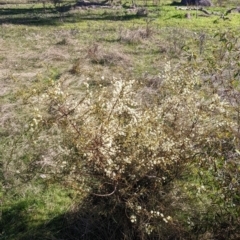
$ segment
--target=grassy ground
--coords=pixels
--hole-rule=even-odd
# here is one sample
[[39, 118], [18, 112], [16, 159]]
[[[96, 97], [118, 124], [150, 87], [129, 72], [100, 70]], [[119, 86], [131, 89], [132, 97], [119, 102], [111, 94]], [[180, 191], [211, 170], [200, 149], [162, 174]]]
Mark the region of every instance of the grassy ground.
[[[2, 170], [1, 177], [2, 182], [1, 197], [1, 239], [55, 239], [54, 235], [62, 226], [61, 215], [74, 208], [73, 203], [80, 201], [80, 197], [62, 186], [55, 186], [48, 188], [38, 181], [34, 181], [23, 184], [17, 179], [16, 171], [22, 166], [11, 166], [14, 157], [15, 143], [19, 142], [18, 135], [24, 126], [23, 122], [31, 110], [26, 107], [20, 97], [24, 89], [30, 88], [35, 84], [41, 85], [50, 78], [54, 80], [65, 80], [65, 88], [70, 89], [72, 93], [77, 94], [81, 91], [81, 84], [84, 79], [91, 79], [91, 83], [94, 87], [100, 84], [108, 84], [114, 76], [151, 80], [155, 78], [169, 58], [177, 65], [181, 66], [181, 61], [195, 58], [199, 59], [211, 53], [215, 48], [216, 40], [214, 36], [218, 33], [229, 29], [239, 34], [240, 13], [233, 12], [224, 19], [219, 15], [203, 16], [202, 12], [195, 10], [189, 11], [191, 18], [186, 18], [186, 10], [176, 10], [175, 7], [161, 1], [159, 6], [148, 6], [148, 16], [141, 17], [136, 14], [135, 10], [126, 8], [115, 9], [74, 9], [61, 15], [49, 4], [44, 12], [42, 4], [35, 3], [29, 4], [12, 4], [9, 0], [6, 4], [0, 6], [0, 108], [0, 154]], [[220, 14], [226, 12], [226, 7], [217, 6], [210, 9]], [[24, 151], [23, 145], [19, 151]]]

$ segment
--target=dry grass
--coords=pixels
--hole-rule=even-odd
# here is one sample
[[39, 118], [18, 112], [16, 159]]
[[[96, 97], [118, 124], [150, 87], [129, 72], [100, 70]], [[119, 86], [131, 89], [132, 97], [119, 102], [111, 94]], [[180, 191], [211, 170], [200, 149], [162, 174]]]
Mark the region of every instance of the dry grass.
[[[24, 142], [18, 145], [18, 149], [14, 149], [14, 139], [19, 131], [23, 131], [28, 122], [24, 122], [33, 109], [26, 106], [23, 99], [26, 90], [31, 89], [35, 86], [43, 86], [48, 79], [63, 82], [63, 88], [72, 93], [73, 97], [79, 97], [83, 88], [83, 82], [88, 82], [91, 87], [108, 86], [114, 77], [125, 79], [136, 79], [143, 84], [141, 99], [146, 106], [150, 106], [154, 102], [157, 91], [161, 86], [161, 79], [158, 75], [166, 61], [171, 58], [180, 67], [185, 58], [193, 52], [199, 52], [199, 32], [204, 32], [206, 36], [206, 55], [212, 52], [211, 46], [215, 44], [213, 36], [216, 29], [227, 24], [231, 27], [232, 21], [213, 24], [211, 19], [198, 20], [193, 18], [189, 21], [175, 17], [178, 13], [172, 8], [163, 6], [161, 15], [151, 22], [146, 19], [139, 19], [134, 15], [125, 21], [111, 21], [114, 11], [109, 16], [101, 10], [82, 10], [75, 13], [80, 15], [73, 21], [66, 18], [66, 22], [60, 23], [58, 27], [46, 24], [41, 26], [22, 24], [1, 24], [0, 29], [0, 111], [0, 156], [4, 160], [12, 158], [10, 149], [27, 153], [27, 147]], [[208, 31], [198, 22], [207, 21]], [[28, 2], [27, 0], [18, 1], [13, 0], [17, 3]], [[8, 4], [11, 0], [1, 1]], [[149, 10], [149, 19], [153, 16]], [[38, 192], [38, 185], [33, 192]], [[193, 38], [197, 31], [197, 39]], [[32, 139], [27, 143], [32, 145]], [[8, 147], [4, 141], [9, 142]], [[170, 11], [171, 16], [167, 15]], [[187, 45], [190, 49], [185, 48]]]
[[90, 45], [87, 49], [87, 54], [86, 58], [89, 59], [91, 63], [103, 65], [113, 65], [124, 66], [128, 65], [129, 67], [130, 63], [131, 63], [130, 58], [128, 55], [124, 54], [124, 52], [119, 49], [119, 46], [111, 46], [108, 48], [107, 48], [96, 43], [92, 45]]
[[144, 41], [143, 40], [148, 38], [150, 34], [147, 28], [142, 28], [141, 26], [140, 28], [134, 29], [133, 30], [129, 29], [125, 29], [120, 31], [120, 35], [119, 38], [120, 42], [128, 44], [140, 44]]
[[59, 48], [60, 47], [52, 46], [39, 56], [41, 57], [38, 59], [44, 63], [50, 63], [54, 61], [59, 62], [65, 62], [70, 60], [70, 55], [67, 50]]

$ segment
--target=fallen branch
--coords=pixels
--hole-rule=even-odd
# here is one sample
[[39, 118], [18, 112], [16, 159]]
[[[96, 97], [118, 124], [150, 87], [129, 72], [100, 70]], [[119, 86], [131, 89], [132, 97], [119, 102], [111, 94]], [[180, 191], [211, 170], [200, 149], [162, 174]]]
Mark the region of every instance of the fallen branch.
[[239, 14], [240, 12], [240, 7], [234, 7], [236, 8], [232, 8], [226, 11], [224, 15], [226, 16], [227, 15], [231, 13], [233, 13], [231, 12], [236, 10]]
[[211, 12], [202, 7], [176, 7], [177, 10], [181, 10], [190, 11], [194, 10], [203, 12], [204, 13], [207, 15], [214, 15], [221, 16], [221, 18], [223, 18], [229, 14], [233, 12], [231, 11], [236, 11], [240, 13], [240, 7], [238, 7], [232, 8], [228, 10], [224, 13], [223, 14], [219, 12]]

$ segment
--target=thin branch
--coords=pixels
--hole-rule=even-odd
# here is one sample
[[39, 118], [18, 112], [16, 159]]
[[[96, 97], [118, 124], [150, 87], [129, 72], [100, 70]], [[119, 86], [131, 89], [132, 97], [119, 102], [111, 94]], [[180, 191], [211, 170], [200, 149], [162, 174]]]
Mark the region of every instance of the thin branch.
[[116, 192], [117, 188], [117, 183], [114, 188], [113, 192], [112, 192], [108, 194], [98, 194], [92, 193], [92, 195], [102, 197], [107, 197], [112, 195]]

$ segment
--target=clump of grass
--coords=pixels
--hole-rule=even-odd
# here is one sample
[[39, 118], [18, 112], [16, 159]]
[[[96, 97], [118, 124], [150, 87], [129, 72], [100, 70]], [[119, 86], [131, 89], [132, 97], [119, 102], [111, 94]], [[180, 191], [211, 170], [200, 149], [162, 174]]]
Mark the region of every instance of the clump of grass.
[[65, 38], [64, 38], [58, 42], [57, 41], [57, 45], [67, 45], [68, 44], [68, 40]]
[[130, 44], [140, 44], [144, 41], [143, 40], [149, 37], [149, 32], [147, 28], [145, 28], [139, 27], [141, 28], [133, 29], [128, 29], [120, 30], [119, 37], [119, 41], [123, 43]]
[[124, 66], [128, 65], [128, 67], [131, 63], [130, 58], [119, 49], [114, 48], [108, 49], [98, 44], [92, 44], [94, 45], [90, 45], [87, 50], [87, 56], [86, 56], [90, 61], [91, 63], [96, 64], [105, 65], [103, 66], [112, 65]]

